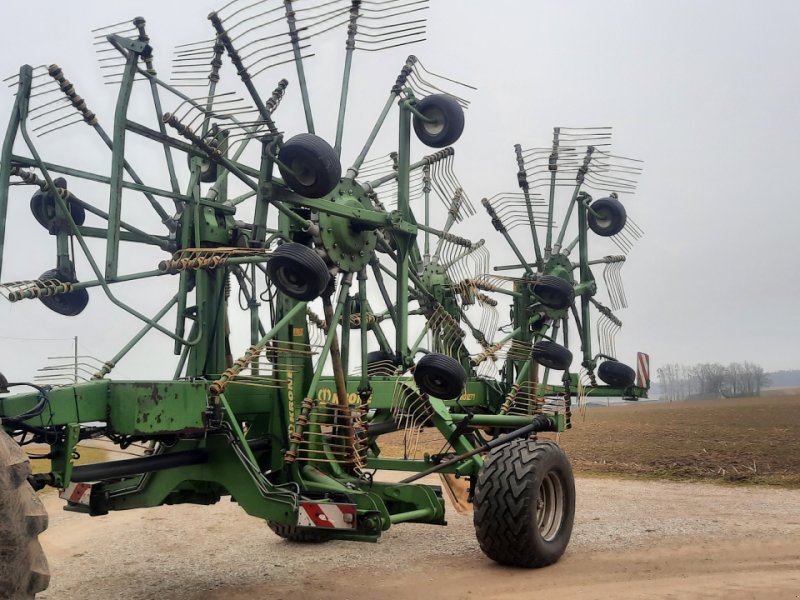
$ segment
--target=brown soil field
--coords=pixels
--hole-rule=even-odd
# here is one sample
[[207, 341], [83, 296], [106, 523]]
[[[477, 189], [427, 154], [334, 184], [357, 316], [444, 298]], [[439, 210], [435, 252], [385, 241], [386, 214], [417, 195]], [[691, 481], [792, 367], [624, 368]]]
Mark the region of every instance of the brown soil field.
[[[584, 414], [573, 413], [573, 428], [559, 435], [558, 442], [567, 452], [577, 473], [588, 475], [606, 475], [727, 482], [742, 482], [800, 487], [800, 389], [752, 398], [686, 401], [667, 403], [647, 402], [605, 407], [589, 407]], [[402, 455], [402, 433], [382, 437], [382, 445], [387, 455]], [[439, 452], [443, 442], [439, 440], [421, 444], [419, 451]]]
[[683, 480], [707, 480], [800, 486], [800, 393], [749, 398], [634, 404], [614, 407], [590, 409], [574, 420], [574, 428], [561, 435], [559, 441], [570, 456], [577, 471], [585, 473], [607, 473], [659, 477]]

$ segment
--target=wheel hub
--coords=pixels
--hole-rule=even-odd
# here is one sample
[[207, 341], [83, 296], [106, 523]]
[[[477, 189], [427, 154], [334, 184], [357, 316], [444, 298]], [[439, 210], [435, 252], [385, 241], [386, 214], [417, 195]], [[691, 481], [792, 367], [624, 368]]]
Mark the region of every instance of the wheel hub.
[[[572, 264], [568, 257], [561, 254], [555, 254], [546, 262], [543, 274], [558, 277], [567, 281], [572, 285], [575, 285], [575, 279], [573, 272]], [[555, 320], [563, 318], [569, 309], [568, 308], [562, 309], [552, 308], [545, 306], [539, 306], [538, 310], [545, 313], [547, 317]]]
[[[334, 215], [326, 212], [318, 212], [314, 216], [318, 223], [320, 234], [314, 241], [324, 249], [327, 261], [345, 271], [356, 272], [368, 266], [377, 244], [377, 230], [359, 227], [359, 223], [346, 217]], [[365, 192], [358, 183], [352, 180], [342, 180], [326, 199], [342, 207], [353, 209], [363, 209], [370, 206]]]

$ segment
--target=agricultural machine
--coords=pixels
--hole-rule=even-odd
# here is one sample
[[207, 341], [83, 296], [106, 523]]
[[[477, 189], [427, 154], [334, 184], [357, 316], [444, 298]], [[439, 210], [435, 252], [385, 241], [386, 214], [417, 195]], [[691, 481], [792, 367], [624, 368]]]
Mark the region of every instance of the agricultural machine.
[[[429, 71], [413, 54], [386, 75], [386, 101], [355, 158], [341, 162], [352, 62], [359, 51], [389, 50], [424, 38], [426, 0], [337, 0], [313, 6], [290, 0], [238, 1], [209, 14], [209, 40], [177, 46], [171, 81], [159, 73], [143, 17], [95, 31], [105, 78], [118, 90], [113, 122], [103, 124], [61, 65], [24, 66], [7, 81], [16, 97], [0, 155], [0, 260], [15, 261], [15, 248], [4, 244], [8, 206], [29, 201], [31, 218], [12, 227], [46, 231], [56, 242], [55, 264], [36, 278], [1, 284], [10, 303], [37, 301], [70, 321], [100, 295], [141, 323], [140, 331], [83, 383], [45, 386], [0, 379], [0, 595], [26, 598], [45, 588], [50, 577], [36, 537], [48, 521], [33, 490], [55, 486], [69, 509], [100, 516], [112, 511], [181, 503], [212, 504], [227, 496], [290, 542], [375, 541], [391, 526], [406, 522], [445, 525], [445, 495], [473, 506], [478, 543], [489, 558], [508, 565], [542, 567], [560, 559], [574, 525], [575, 487], [568, 458], [553, 441], [537, 440], [537, 433], [569, 430], [575, 406], [589, 395], [643, 398], [649, 384], [614, 356], [613, 339], [625, 301], [618, 274], [625, 254], [591, 258], [590, 246], [602, 237], [616, 242], [625, 253], [640, 234], [618, 197], [634, 190], [640, 163], [610, 153], [611, 130], [557, 128], [546, 148], [513, 148], [519, 191], [472, 202], [453, 171], [455, 145], [463, 131], [470, 87]], [[317, 38], [338, 32], [346, 39], [337, 125], [329, 141], [318, 135], [304, 68]], [[177, 359], [172, 380], [112, 380], [118, 364], [151, 332], [167, 337]], [[49, 161], [38, 149], [41, 137], [62, 135], [73, 124], [95, 137], [110, 166], [101, 173]], [[498, 245], [504, 240], [517, 262], [490, 269], [487, 243], [455, 233], [478, 211], [486, 211]], [[93, 438], [142, 450], [137, 458], [74, 465], [78, 446]], [[304, 132], [286, 132], [279, 127], [284, 97], [295, 87], [303, 108]], [[168, 284], [173, 288], [156, 314], [144, 315], [134, 300], [162, 292]], [[264, 76], [285, 63], [294, 69], [296, 85], [282, 79], [263, 90]], [[26, 447], [33, 442], [52, 467], [32, 475]], [[384, 156], [371, 152], [378, 135], [389, 131], [394, 150]], [[412, 158], [413, 137], [431, 150]], [[136, 289], [132, 301], [117, 290]], [[130, 149], [150, 143], [146, 155]]]

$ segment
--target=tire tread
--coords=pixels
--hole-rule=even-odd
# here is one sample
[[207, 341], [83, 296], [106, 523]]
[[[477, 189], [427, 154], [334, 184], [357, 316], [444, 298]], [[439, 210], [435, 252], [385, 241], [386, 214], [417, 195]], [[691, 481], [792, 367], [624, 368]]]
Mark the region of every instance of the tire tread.
[[[547, 441], [538, 442], [527, 439], [517, 439], [495, 450], [490, 454], [479, 475], [475, 496], [474, 524], [478, 541], [483, 552], [491, 559], [502, 564], [532, 568], [547, 566], [558, 561], [570, 538], [574, 513], [574, 486], [571, 469], [565, 454], [557, 444]], [[569, 482], [565, 522], [562, 530], [552, 542], [544, 542], [550, 551], [543, 552], [536, 523], [531, 515], [535, 510], [534, 477], [544, 469], [543, 462], [559, 454], [567, 468], [565, 474]]]
[[48, 527], [48, 517], [43, 505], [27, 481], [27, 477], [31, 472], [28, 456], [4, 431], [0, 429], [0, 600], [34, 598], [35, 594], [47, 588], [50, 577], [48, 565], [39, 541], [37, 536]]

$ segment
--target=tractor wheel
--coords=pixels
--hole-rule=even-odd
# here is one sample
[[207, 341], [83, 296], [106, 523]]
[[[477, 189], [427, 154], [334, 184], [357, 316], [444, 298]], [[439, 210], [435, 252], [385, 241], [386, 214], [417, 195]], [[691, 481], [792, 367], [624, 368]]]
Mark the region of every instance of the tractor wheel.
[[47, 528], [48, 518], [44, 507], [27, 481], [27, 477], [31, 472], [29, 461], [23, 450], [0, 428], [0, 597], [17, 600], [32, 599], [36, 593], [44, 590], [48, 587], [50, 576], [46, 558], [38, 541], [38, 535]]
[[573, 473], [568, 458], [561, 448], [552, 442], [538, 442], [527, 439], [517, 439], [492, 451], [480, 471], [475, 493], [474, 524], [478, 541], [483, 552], [494, 561], [506, 565], [535, 568], [553, 564], [562, 556], [570, 539], [575, 513], [575, 489]]
[[535, 361], [547, 368], [563, 371], [568, 370], [572, 363], [573, 357], [569, 349], [561, 345], [551, 341], [545, 340], [540, 340], [533, 345], [532, 356]]
[[331, 192], [339, 183], [341, 176], [341, 164], [333, 148], [323, 139], [313, 134], [303, 133], [292, 137], [281, 146], [278, 157], [281, 163], [279, 168], [284, 181], [293, 191], [302, 196], [310, 198], [320, 198]]
[[[67, 293], [50, 296], [44, 296], [39, 298], [43, 304], [56, 313], [66, 316], [75, 316], [81, 313], [87, 306], [89, 299], [89, 295], [87, 290], [84, 288]], [[63, 282], [75, 283], [77, 281], [73, 278], [65, 279], [56, 268], [45, 272], [39, 278], [40, 281], [55, 280]]]
[[322, 543], [329, 541], [329, 539], [313, 531], [302, 529], [292, 525], [285, 525], [273, 523], [268, 521], [267, 523], [270, 529], [278, 536], [290, 542], [297, 543], [313, 544]]
[[324, 260], [312, 249], [305, 245], [294, 242], [289, 242], [277, 247], [267, 263], [267, 272], [273, 284], [284, 294], [297, 300], [308, 301], [315, 299], [326, 289], [330, 281], [330, 273]]
[[549, 308], [559, 310], [568, 308], [573, 302], [575, 295], [574, 288], [570, 282], [557, 276], [545, 275], [538, 278], [535, 283], [533, 288], [533, 292], [542, 303]]
[[415, 106], [416, 110], [434, 121], [426, 122], [414, 114], [413, 126], [418, 139], [427, 146], [437, 148], [446, 147], [456, 142], [461, 136], [464, 126], [464, 113], [462, 108], [454, 97], [444, 94], [433, 94], [418, 101]]
[[443, 400], [452, 400], [458, 398], [463, 392], [467, 377], [462, 365], [455, 359], [446, 355], [434, 353], [429, 353], [419, 360], [414, 371], [414, 378], [417, 385], [422, 392]]
[[597, 370], [597, 376], [605, 383], [610, 386], [617, 387], [627, 387], [634, 384], [636, 375], [634, 370], [630, 367], [618, 361], [607, 360], [600, 364]]
[[627, 220], [627, 215], [624, 207], [621, 202], [614, 198], [609, 197], [598, 199], [590, 204], [590, 211], [587, 218], [589, 227], [596, 234], [603, 237], [608, 237], [618, 234], [624, 227]]

